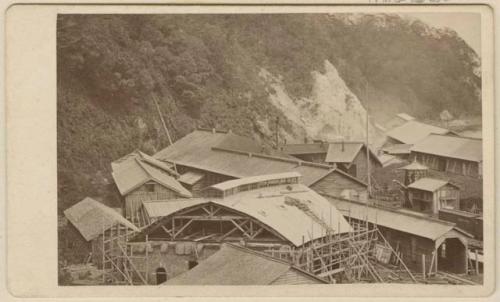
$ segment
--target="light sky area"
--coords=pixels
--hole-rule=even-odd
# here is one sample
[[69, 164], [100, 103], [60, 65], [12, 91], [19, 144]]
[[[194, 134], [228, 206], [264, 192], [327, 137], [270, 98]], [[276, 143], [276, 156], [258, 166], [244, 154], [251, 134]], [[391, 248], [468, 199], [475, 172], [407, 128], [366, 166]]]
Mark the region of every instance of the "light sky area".
[[433, 27], [443, 28], [447, 27], [456, 31], [459, 36], [473, 49], [474, 49], [479, 56], [481, 56], [481, 15], [478, 13], [457, 13], [422, 13], [400, 14], [401, 16], [420, 19], [422, 21]]

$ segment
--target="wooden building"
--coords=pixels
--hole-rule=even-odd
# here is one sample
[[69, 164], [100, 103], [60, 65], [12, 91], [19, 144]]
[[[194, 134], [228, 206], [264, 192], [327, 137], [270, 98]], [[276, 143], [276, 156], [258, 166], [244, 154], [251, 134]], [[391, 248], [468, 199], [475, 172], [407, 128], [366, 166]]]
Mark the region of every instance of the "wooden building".
[[[122, 216], [119, 209], [110, 208], [99, 202], [91, 198], [87, 197], [78, 203], [69, 208], [64, 211], [64, 215], [69, 221], [78, 231], [86, 242], [90, 245], [91, 257], [92, 262], [102, 268], [103, 256], [103, 236], [118, 235], [109, 233], [120, 229], [124, 232], [139, 232], [138, 228]], [[78, 241], [78, 238], [73, 238], [73, 240]], [[124, 241], [124, 237], [120, 240]]]
[[229, 180], [269, 174], [276, 174], [290, 172], [298, 172], [301, 176], [301, 182], [310, 188], [338, 196], [349, 194], [354, 198], [365, 198], [368, 186], [362, 181], [334, 166], [327, 164], [313, 163], [294, 158], [251, 152], [260, 150], [255, 141], [252, 149], [250, 140], [230, 132], [196, 130], [159, 152], [153, 156], [159, 160], [175, 166], [180, 176], [178, 180], [191, 191], [194, 197], [204, 197], [203, 189], [215, 184]]
[[482, 139], [476, 138], [472, 138], [444, 135], [432, 134], [415, 144], [411, 149], [410, 158], [419, 162], [427, 166], [431, 169], [452, 174], [456, 174], [478, 178], [482, 178]]
[[338, 198], [325, 196], [341, 212], [352, 220], [360, 221], [367, 220], [371, 225], [376, 225], [385, 238], [396, 252], [400, 253], [405, 264], [415, 272], [422, 272], [422, 266], [427, 271], [443, 270], [461, 274], [468, 272], [468, 243], [472, 235], [458, 228], [454, 223], [438, 220], [402, 209], [391, 209], [350, 201], [342, 200]]
[[143, 201], [156, 200], [162, 200], [182, 198], [191, 198], [192, 194], [176, 179], [179, 175], [173, 168], [162, 162], [139, 151], [136, 151], [112, 163], [112, 175], [116, 185], [124, 200], [124, 207], [125, 217], [130, 220], [139, 225], [144, 225], [144, 219], [139, 215], [138, 210], [141, 206]]
[[[284, 146], [283, 151], [287, 154], [305, 161], [334, 165], [341, 170], [353, 176], [363, 180], [367, 180], [367, 167], [368, 163], [367, 158], [366, 146], [363, 142], [343, 141], [339, 141], [337, 142], [320, 142], [308, 144], [289, 144]], [[370, 149], [370, 164], [374, 169], [382, 166], [382, 164], [375, 153]]]
[[458, 210], [460, 205], [460, 188], [453, 184], [447, 181], [430, 178], [421, 178], [416, 181], [408, 185], [408, 190], [409, 200], [413, 210], [430, 214], [437, 215], [441, 209]]
[[148, 266], [147, 280], [152, 284], [166, 280], [156, 278], [159, 272], [169, 279], [177, 276], [200, 264], [218, 251], [223, 243], [237, 243], [254, 250], [263, 251], [271, 248], [289, 251], [323, 237], [328, 232], [342, 234], [351, 231], [351, 227], [339, 212], [324, 198], [305, 186], [296, 182], [298, 176], [294, 172], [233, 180], [212, 187], [217, 196], [162, 202], [144, 202], [144, 209], [151, 223], [128, 243], [132, 246], [137, 245], [137, 251], [134, 255], [140, 254], [140, 247], [146, 245], [151, 247], [148, 253], [148, 260], [135, 260], [134, 265], [141, 271]]
[[290, 264], [290, 262], [274, 258], [267, 254], [230, 243], [225, 243], [221, 245], [220, 250], [200, 263], [190, 270], [177, 276], [164, 283], [166, 285], [267, 285], [287, 285], [310, 284], [327, 284], [324, 280], [312, 274]]
[[419, 122], [415, 120], [412, 120], [405, 123], [386, 132], [387, 140], [385, 146], [400, 144], [413, 145], [426, 138], [431, 134], [449, 134], [452, 132], [447, 129]]

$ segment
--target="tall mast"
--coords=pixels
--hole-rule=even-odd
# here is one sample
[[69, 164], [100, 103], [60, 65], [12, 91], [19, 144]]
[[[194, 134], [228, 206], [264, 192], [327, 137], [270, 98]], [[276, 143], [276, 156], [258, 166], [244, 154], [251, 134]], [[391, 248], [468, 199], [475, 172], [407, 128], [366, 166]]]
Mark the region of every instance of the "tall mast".
[[367, 180], [368, 188], [368, 195], [370, 198], [371, 194], [371, 180], [370, 165], [370, 161], [369, 142], [369, 119], [368, 110], [366, 110], [366, 146], [367, 166], [367, 176], [368, 182]]

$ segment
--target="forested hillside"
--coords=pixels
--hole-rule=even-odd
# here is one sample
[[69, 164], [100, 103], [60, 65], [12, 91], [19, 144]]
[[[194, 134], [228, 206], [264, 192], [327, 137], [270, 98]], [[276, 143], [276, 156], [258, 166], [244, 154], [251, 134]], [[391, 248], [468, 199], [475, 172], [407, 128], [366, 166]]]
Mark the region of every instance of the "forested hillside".
[[[117, 206], [109, 172], [111, 161], [138, 148], [150, 154], [166, 146], [167, 142], [152, 98], [157, 98], [169, 129], [174, 139], [181, 137], [197, 126], [230, 129], [236, 133], [270, 141], [275, 128], [275, 121], [279, 116], [281, 129], [287, 139], [303, 140], [306, 134], [271, 99], [277, 88], [261, 77], [263, 70], [279, 80], [290, 101], [299, 104], [304, 99], [327, 101], [327, 97], [315, 98], [318, 75], [329, 74], [324, 66], [334, 66], [334, 80], [348, 87], [344, 95], [346, 104], [355, 97], [377, 121], [382, 121], [395, 113], [403, 111], [422, 118], [437, 118], [441, 111], [447, 110], [456, 116], [481, 114], [479, 58], [454, 31], [433, 29], [418, 21], [412, 22], [395, 15], [326, 15], [59, 15], [57, 28], [58, 72], [58, 173], [59, 209], [64, 209], [86, 196], [98, 196]], [[314, 110], [313, 105], [303, 110]]]

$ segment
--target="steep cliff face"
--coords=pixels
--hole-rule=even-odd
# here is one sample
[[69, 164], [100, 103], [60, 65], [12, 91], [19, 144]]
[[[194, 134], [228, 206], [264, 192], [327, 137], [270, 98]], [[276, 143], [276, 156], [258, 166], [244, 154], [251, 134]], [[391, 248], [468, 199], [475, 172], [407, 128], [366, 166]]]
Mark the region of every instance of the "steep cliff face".
[[[58, 93], [58, 189], [60, 210], [87, 196], [110, 194], [110, 161], [138, 148], [152, 153], [166, 146], [167, 142], [153, 99], [157, 100], [174, 141], [192, 131], [196, 126], [222, 128], [271, 143], [277, 130], [286, 141], [301, 141], [305, 138], [346, 139], [364, 140], [366, 110], [374, 122], [381, 122], [399, 112], [406, 112], [417, 117], [437, 118], [444, 109], [459, 118], [481, 114], [479, 58], [453, 31], [434, 29], [418, 21], [404, 19], [397, 15], [329, 14], [251, 15], [59, 15], [57, 31]], [[373, 126], [370, 135], [372, 141], [378, 137]]]
[[[291, 133], [286, 133], [287, 140], [297, 142], [304, 138], [327, 140], [336, 140], [340, 139], [364, 141], [366, 137], [366, 122], [367, 112], [356, 95], [348, 88], [336, 69], [329, 61], [324, 61], [324, 68], [325, 72], [313, 71], [311, 75], [313, 79], [313, 85], [310, 97], [292, 98], [287, 92], [280, 78], [271, 74], [263, 68], [259, 74], [268, 86], [270, 100], [292, 123]], [[371, 143], [380, 141], [381, 136], [370, 120], [369, 133]]]

